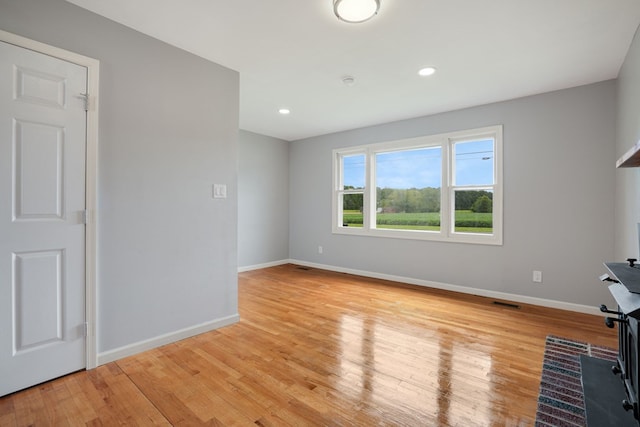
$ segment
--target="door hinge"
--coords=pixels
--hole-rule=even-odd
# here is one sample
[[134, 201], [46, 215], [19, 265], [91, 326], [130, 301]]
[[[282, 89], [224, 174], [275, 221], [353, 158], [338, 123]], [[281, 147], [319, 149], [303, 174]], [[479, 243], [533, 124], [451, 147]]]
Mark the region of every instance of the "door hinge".
[[90, 107], [90, 103], [91, 99], [89, 94], [87, 93], [81, 93], [76, 96], [79, 98], [83, 101], [84, 105], [84, 107], [83, 107], [85, 111], [89, 111]]
[[86, 208], [85, 210], [81, 211], [81, 223], [85, 225], [87, 225], [89, 222], [89, 212]]
[[88, 322], [84, 322], [84, 336], [85, 338], [88, 337], [89, 333], [89, 326]]

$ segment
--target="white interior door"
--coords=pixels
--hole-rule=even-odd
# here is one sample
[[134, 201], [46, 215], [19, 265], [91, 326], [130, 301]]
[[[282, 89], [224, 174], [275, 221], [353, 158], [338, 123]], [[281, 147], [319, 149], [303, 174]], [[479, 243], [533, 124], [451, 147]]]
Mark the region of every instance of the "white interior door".
[[34, 385], [85, 367], [85, 228], [84, 223], [85, 195], [86, 115], [83, 95], [87, 90], [87, 68], [0, 41], [0, 396]]

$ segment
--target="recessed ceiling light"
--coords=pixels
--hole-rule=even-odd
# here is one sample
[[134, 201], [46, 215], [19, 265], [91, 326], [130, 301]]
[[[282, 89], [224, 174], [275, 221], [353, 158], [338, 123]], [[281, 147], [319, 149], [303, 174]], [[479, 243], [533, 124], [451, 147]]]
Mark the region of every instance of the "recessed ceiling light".
[[287, 115], [290, 114], [290, 110], [286, 108], [282, 108], [278, 110], [279, 114], [283, 115]]
[[419, 70], [418, 73], [421, 76], [428, 76], [433, 75], [436, 71], [437, 70], [433, 67], [426, 67]]

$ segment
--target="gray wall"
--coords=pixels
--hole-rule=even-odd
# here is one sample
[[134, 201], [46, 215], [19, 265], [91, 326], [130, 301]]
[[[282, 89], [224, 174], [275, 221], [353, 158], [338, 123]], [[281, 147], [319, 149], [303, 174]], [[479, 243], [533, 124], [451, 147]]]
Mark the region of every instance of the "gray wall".
[[[622, 155], [640, 140], [640, 37], [637, 32], [619, 74], [617, 82], [617, 98], [616, 159]], [[640, 168], [623, 168], [617, 170], [615, 190], [616, 194], [616, 213], [615, 217], [616, 231], [616, 237], [615, 260], [620, 261], [630, 257], [639, 258], [639, 247], [637, 225], [640, 221], [640, 210], [638, 205], [640, 201]]]
[[[236, 72], [199, 58], [60, 0], [0, 0], [0, 29], [101, 60], [98, 183], [98, 352], [104, 352], [201, 324], [237, 314], [237, 150], [239, 77]], [[227, 184], [229, 197], [225, 200], [214, 200], [211, 196], [213, 182]]]
[[282, 140], [246, 131], [239, 132], [238, 210], [238, 262], [241, 269], [255, 267], [285, 260], [289, 258], [289, 149], [289, 143]]
[[[479, 289], [590, 306], [611, 301], [608, 291], [596, 278], [603, 273], [602, 262], [613, 259], [614, 183], [615, 81], [597, 84], [468, 109], [312, 138], [291, 143], [290, 156], [290, 255], [293, 260]], [[331, 149], [486, 126], [504, 124], [504, 246], [492, 246], [338, 235], [331, 234]], [[543, 284], [532, 283], [532, 270], [542, 270]], [[318, 253], [318, 245], [323, 245], [323, 254]]]

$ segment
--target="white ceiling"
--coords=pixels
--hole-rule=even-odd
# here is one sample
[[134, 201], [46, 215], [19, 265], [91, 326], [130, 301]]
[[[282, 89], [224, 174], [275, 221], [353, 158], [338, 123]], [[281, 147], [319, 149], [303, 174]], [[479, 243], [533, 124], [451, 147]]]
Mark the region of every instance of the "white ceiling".
[[[382, 0], [379, 15], [361, 25], [339, 22], [333, 13], [331, 0], [67, 0], [73, 3], [168, 43], [240, 72], [240, 128], [286, 140], [295, 140], [317, 135], [458, 109], [616, 78], [640, 19], [640, 0]], [[418, 77], [417, 70], [425, 66], [434, 66], [439, 71], [431, 77]], [[351, 88], [343, 84], [342, 77], [352, 75], [357, 81]], [[278, 115], [278, 108], [290, 108], [290, 116]]]

